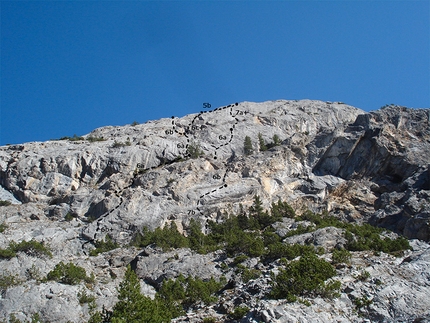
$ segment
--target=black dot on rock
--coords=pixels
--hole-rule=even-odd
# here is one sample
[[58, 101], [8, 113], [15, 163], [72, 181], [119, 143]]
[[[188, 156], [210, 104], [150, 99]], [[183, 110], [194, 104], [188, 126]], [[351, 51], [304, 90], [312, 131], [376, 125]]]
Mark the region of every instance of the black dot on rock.
[[173, 116], [170, 118], [174, 119], [176, 117]]
[[230, 131], [233, 131], [233, 128], [230, 128]]
[[235, 103], [236, 107], [238, 104], [239, 103]]
[[227, 184], [225, 184], [224, 187], [227, 187]]
[[217, 156], [214, 156], [214, 159], [217, 159]]

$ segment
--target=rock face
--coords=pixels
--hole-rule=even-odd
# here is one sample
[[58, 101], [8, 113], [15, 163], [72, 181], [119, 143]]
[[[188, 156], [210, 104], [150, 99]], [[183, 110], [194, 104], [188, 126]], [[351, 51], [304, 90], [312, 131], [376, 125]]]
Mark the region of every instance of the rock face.
[[[429, 299], [429, 276], [420, 276], [421, 269], [429, 273], [427, 249], [430, 237], [430, 110], [388, 106], [370, 113], [339, 103], [304, 100], [300, 101], [278, 101], [260, 103], [244, 102], [179, 118], [168, 118], [137, 125], [98, 128], [79, 140], [59, 140], [0, 147], [0, 199], [11, 201], [12, 205], [1, 207], [0, 222], [8, 226], [0, 236], [0, 248], [6, 248], [9, 242], [35, 239], [50, 244], [55, 258], [45, 260], [16, 258], [0, 261], [2, 271], [16, 273], [22, 278], [34, 263], [44, 275], [60, 260], [77, 262], [106, 283], [97, 285], [95, 293], [101, 297], [100, 303], [110, 307], [115, 300], [115, 288], [122, 277], [124, 266], [133, 260], [140, 277], [152, 285], [182, 273], [208, 277], [221, 275], [214, 255], [203, 257], [182, 249], [179, 261], [168, 262], [174, 255], [143, 255], [141, 250], [125, 248], [117, 256], [114, 251], [94, 257], [86, 257], [95, 240], [103, 239], [107, 233], [120, 245], [126, 245], [137, 231], [144, 227], [154, 229], [174, 221], [180, 231], [187, 227], [192, 218], [202, 221], [219, 220], [223, 212], [238, 212], [240, 204], [250, 206], [255, 195], [259, 195], [267, 207], [280, 199], [288, 202], [300, 213], [308, 209], [317, 212], [327, 211], [348, 221], [367, 222], [422, 241], [407, 261], [362, 265], [379, 276], [386, 270], [397, 274], [386, 278], [391, 287], [378, 288], [370, 313], [372, 320], [386, 322], [402, 317], [407, 321], [417, 311], [428, 318], [430, 305], [422, 303]], [[6, 289], [0, 301], [0, 321], [12, 313], [23, 319], [39, 310], [47, 321], [65, 322], [72, 317], [79, 323], [88, 318], [88, 308], [68, 301], [77, 291], [57, 283], [38, 283], [30, 280], [23, 285]], [[297, 303], [289, 310], [281, 303], [267, 300], [254, 305], [253, 316], [267, 322], [318, 321], [325, 322], [353, 320], [351, 300], [354, 291], [365, 292], [371, 287], [354, 283], [349, 292], [332, 304], [318, 302], [309, 307]], [[325, 228], [308, 235], [288, 238], [306, 240], [327, 250], [345, 242], [336, 228]], [[245, 136], [251, 137], [254, 152], [248, 155], [244, 152]], [[282, 237], [289, 230], [291, 223], [278, 223], [277, 231]], [[403, 287], [405, 283], [422, 296], [413, 300]], [[197, 151], [204, 153], [199, 158], [187, 158], [193, 147]], [[260, 149], [257, 135], [261, 133], [268, 149]], [[405, 275], [400, 277], [396, 268], [400, 266]], [[149, 291], [153, 287], [143, 284], [142, 288]], [[208, 264], [196, 270], [196, 264]], [[57, 296], [48, 298], [48, 290]], [[343, 310], [351, 314], [344, 316], [340, 314]], [[275, 145], [275, 137], [279, 138], [279, 145]]]

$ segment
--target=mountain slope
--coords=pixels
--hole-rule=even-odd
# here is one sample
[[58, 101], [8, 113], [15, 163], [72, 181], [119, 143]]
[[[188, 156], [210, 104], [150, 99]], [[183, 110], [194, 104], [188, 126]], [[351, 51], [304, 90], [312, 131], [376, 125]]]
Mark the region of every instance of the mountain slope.
[[[201, 222], [205, 232], [209, 232], [208, 221], [221, 221], [225, 212], [239, 214], [241, 204], [245, 209], [251, 206], [256, 195], [260, 196], [266, 209], [280, 199], [289, 202], [299, 215], [309, 209], [314, 212], [327, 212], [347, 221], [366, 222], [390, 229], [407, 237], [428, 242], [430, 238], [429, 220], [430, 214], [430, 150], [429, 109], [413, 109], [391, 106], [369, 113], [344, 104], [308, 100], [296, 101], [278, 101], [259, 103], [243, 102], [179, 118], [173, 117], [136, 125], [100, 128], [81, 138], [0, 147], [0, 181], [5, 199], [10, 199], [15, 204], [2, 207], [1, 221], [8, 226], [0, 238], [1, 247], [5, 249], [10, 242], [34, 239], [49, 244], [54, 254], [54, 259], [39, 259], [23, 254], [9, 260], [1, 260], [1, 266], [24, 277], [31, 264], [36, 264], [43, 275], [49, 272], [59, 260], [72, 261], [95, 273], [97, 278], [106, 282], [97, 286], [101, 304], [111, 305], [115, 298], [114, 290], [123, 274], [125, 265], [133, 261], [143, 279], [163, 280], [159, 274], [148, 275], [141, 271], [155, 261], [154, 268], [159, 267], [159, 255], [153, 260], [138, 255], [140, 250], [125, 248], [95, 257], [87, 257], [96, 242], [106, 238], [107, 233], [118, 244], [124, 246], [144, 227], [154, 229], [174, 222], [181, 232], [189, 227], [191, 218]], [[21, 298], [22, 286], [7, 289], [1, 304], [5, 314], [22, 308], [25, 315], [41, 309], [53, 321], [67, 321], [68, 317], [87, 316], [87, 309], [74, 304], [61, 304], [64, 297], [54, 296], [55, 302], [46, 302], [41, 295], [54, 288], [76, 302], [76, 288], [52, 282], [39, 284], [30, 281], [31, 298]], [[410, 258], [417, 259], [427, 251], [428, 243], [416, 241]], [[248, 156], [244, 150], [245, 136], [251, 137], [254, 152]], [[283, 318], [289, 315], [279, 304], [268, 303], [272, 313], [275, 307]], [[401, 310], [403, 316], [416, 310], [423, 312], [424, 304]], [[190, 254], [189, 261], [213, 262], [213, 256], [198, 260], [198, 255]], [[402, 260], [383, 259], [383, 266], [398, 266]], [[198, 275], [217, 276], [217, 269], [203, 269]], [[264, 151], [258, 142], [259, 133], [270, 148]], [[428, 259], [423, 255], [416, 267], [426, 266]], [[419, 280], [414, 289], [419, 290], [429, 282]], [[375, 274], [381, 274], [383, 267], [374, 265]], [[392, 314], [375, 311], [384, 318], [390, 318]], [[48, 307], [53, 304], [62, 309], [56, 312]], [[358, 253], [354, 261], [358, 267], [361, 257]], [[335, 303], [336, 308], [352, 305]], [[256, 310], [261, 315], [267, 308]], [[281, 140], [275, 146], [275, 136]], [[328, 313], [327, 322], [333, 318]], [[309, 321], [312, 314], [307, 310]], [[20, 297], [22, 302], [14, 303]]]

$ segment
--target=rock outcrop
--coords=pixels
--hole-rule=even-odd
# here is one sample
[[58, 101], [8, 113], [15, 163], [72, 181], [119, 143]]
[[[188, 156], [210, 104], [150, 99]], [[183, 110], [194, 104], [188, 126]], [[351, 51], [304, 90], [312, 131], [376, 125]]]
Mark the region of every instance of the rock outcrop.
[[[251, 206], [255, 194], [260, 196], [266, 208], [280, 199], [292, 205], [298, 214], [306, 211], [327, 212], [346, 221], [370, 224], [386, 228], [413, 240], [413, 250], [400, 259], [385, 255], [381, 258], [358, 253], [353, 256], [353, 266], [338, 271], [344, 287], [341, 297], [332, 302], [316, 298], [311, 305], [259, 299], [256, 295], [267, 290], [271, 268], [261, 268], [263, 276], [236, 289], [213, 307], [202, 309], [203, 312], [226, 313], [242, 299], [251, 309], [245, 321], [290, 322], [362, 322], [353, 306], [354, 297], [372, 297], [373, 303], [365, 309], [368, 320], [383, 322], [403, 322], [415, 319], [430, 319], [429, 293], [430, 189], [430, 110], [388, 106], [370, 113], [339, 102], [278, 100], [261, 103], [243, 102], [179, 118], [173, 117], [136, 125], [102, 127], [81, 138], [36, 142], [0, 147], [0, 199], [11, 202], [9, 206], [1, 206], [0, 221], [6, 227], [0, 235], [0, 248], [5, 248], [12, 242], [35, 240], [50, 245], [54, 257], [41, 259], [23, 254], [9, 260], [0, 258], [0, 267], [5, 274], [14, 274], [21, 283], [3, 290], [0, 301], [0, 321], [15, 312], [18, 319], [29, 319], [31, 314], [39, 311], [45, 320], [60, 322], [83, 322], [88, 319], [88, 307], [77, 302], [78, 287], [28, 278], [28, 271], [36, 266], [43, 277], [60, 261], [77, 263], [96, 276], [98, 283], [93, 291], [98, 297], [98, 305], [112, 306], [126, 265], [132, 263], [142, 280], [142, 290], [153, 296], [155, 286], [167, 278], [177, 277], [180, 273], [208, 278], [221, 276], [220, 261], [229, 261], [216, 254], [198, 255], [186, 249], [165, 254], [150, 248], [145, 251], [126, 247], [135, 234], [144, 227], [152, 229], [174, 222], [180, 231], [186, 229], [191, 219], [197, 219], [204, 224], [209, 220], [220, 220], [224, 212], [237, 213], [241, 206]], [[338, 228], [324, 228], [314, 232], [286, 238], [285, 243], [311, 243], [328, 251], [345, 243], [342, 233]], [[116, 243], [124, 247], [93, 257], [87, 257], [95, 241], [105, 238], [108, 233]], [[372, 281], [362, 282], [353, 278], [358, 265], [384, 283], [379, 285]], [[298, 224], [288, 219], [274, 227], [282, 238]], [[201, 321], [201, 313], [197, 310], [176, 321]], [[251, 137], [254, 152], [248, 155], [244, 151], [245, 136]], [[269, 149], [261, 149], [257, 141], [260, 133]]]

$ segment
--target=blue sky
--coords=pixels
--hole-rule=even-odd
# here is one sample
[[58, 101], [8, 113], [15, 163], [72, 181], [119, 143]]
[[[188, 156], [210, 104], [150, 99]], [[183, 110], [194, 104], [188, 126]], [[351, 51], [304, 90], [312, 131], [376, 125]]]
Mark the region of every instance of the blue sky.
[[0, 145], [53, 139], [68, 136], [85, 134], [98, 127], [109, 125], [121, 125], [173, 116], [181, 116], [202, 110], [202, 102], [210, 102], [215, 107], [243, 101], [262, 101], [282, 99], [315, 99], [327, 101], [340, 101], [370, 111], [391, 103], [417, 108], [430, 106], [430, 1], [402, 1], [121, 1], [1, 1], [1, 111]]

